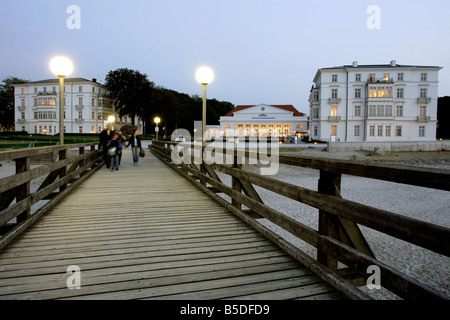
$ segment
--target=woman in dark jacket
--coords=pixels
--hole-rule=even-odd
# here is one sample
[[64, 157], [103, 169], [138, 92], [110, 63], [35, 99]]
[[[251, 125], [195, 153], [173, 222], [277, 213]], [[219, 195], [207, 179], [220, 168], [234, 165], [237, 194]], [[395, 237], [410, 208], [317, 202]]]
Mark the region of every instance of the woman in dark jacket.
[[142, 148], [140, 137], [139, 138], [138, 134], [137, 130], [134, 130], [129, 140], [127, 147], [131, 146], [132, 148], [132, 153], [134, 165], [138, 165], [137, 164], [139, 160], [139, 151], [143, 149]]

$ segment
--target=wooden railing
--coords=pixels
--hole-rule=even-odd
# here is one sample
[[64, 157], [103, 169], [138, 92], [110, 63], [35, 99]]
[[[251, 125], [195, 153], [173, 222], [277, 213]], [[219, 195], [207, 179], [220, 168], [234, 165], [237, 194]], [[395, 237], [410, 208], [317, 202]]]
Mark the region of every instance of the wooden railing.
[[[279, 164], [316, 169], [320, 171], [318, 191], [311, 190], [247, 171], [243, 170], [238, 163], [244, 163], [238, 157], [243, 152], [231, 151], [222, 152], [234, 157], [233, 164], [225, 164], [185, 163], [175, 164], [171, 157], [172, 149], [176, 146], [178, 154], [190, 154], [187, 158], [192, 160], [192, 152], [194, 145], [155, 141], [150, 147], [152, 152], [185, 177], [223, 205], [247, 223], [270, 239], [292, 256], [350, 298], [359, 299], [372, 298], [356, 287], [365, 284], [369, 275], [367, 269], [372, 266], [379, 267], [381, 286], [405, 299], [450, 299], [448, 295], [417, 280], [377, 259], [359, 228], [362, 225], [446, 256], [450, 257], [450, 229], [440, 226], [344, 199], [340, 196], [340, 187], [342, 174], [450, 191], [450, 171], [445, 170], [361, 164], [357, 162], [283, 155], [278, 156]], [[318, 231], [271, 207], [261, 200], [253, 185], [269, 190], [290, 199], [298, 201], [318, 209]], [[270, 230], [257, 220], [262, 217], [269, 220], [317, 249], [317, 259], [312, 258], [290, 242]], [[231, 186], [226, 185], [222, 182], [217, 172], [231, 176]], [[220, 192], [232, 198], [230, 202], [219, 196]], [[248, 151], [244, 152], [246, 159], [256, 155]], [[344, 264], [346, 268], [338, 268], [338, 262]], [[243, 210], [243, 205], [249, 209]]]
[[[96, 150], [96, 143], [85, 143], [81, 144], [71, 144], [59, 146], [28, 148], [12, 151], [0, 151], [0, 163], [6, 161], [15, 161], [15, 174], [0, 179], [0, 249], [3, 248], [22, 232], [36, 221], [69, 192], [82, 181], [96, 171], [103, 163], [100, 150]], [[53, 159], [45, 155], [57, 153], [57, 160], [31, 168], [32, 160], [42, 158]], [[38, 188], [32, 192], [31, 187], [31, 181], [41, 177], [46, 177]], [[38, 208], [34, 207], [40, 200], [50, 200]], [[75, 149], [75, 155], [70, 155], [69, 149]], [[91, 148], [87, 152], [86, 148]]]

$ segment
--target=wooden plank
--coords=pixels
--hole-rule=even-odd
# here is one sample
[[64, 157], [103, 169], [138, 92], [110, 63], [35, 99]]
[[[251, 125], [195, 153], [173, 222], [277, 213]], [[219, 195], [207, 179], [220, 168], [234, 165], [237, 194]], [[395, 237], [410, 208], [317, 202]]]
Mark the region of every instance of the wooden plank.
[[[56, 299], [60, 298], [95, 299], [112, 298], [116, 299], [145, 298], [182, 294], [196, 289], [205, 293], [215, 289], [242, 287], [244, 293], [256, 283], [261, 290], [276, 290], [277, 283], [284, 283], [287, 287], [305, 280], [298, 280], [306, 275], [311, 283], [322, 283], [321, 279], [308, 270], [274, 244], [241, 222], [238, 218], [162, 163], [156, 162], [151, 155], [144, 160], [153, 162], [151, 168], [143, 160], [138, 167], [128, 166], [125, 152], [121, 170], [114, 172], [107, 170], [98, 170], [95, 176], [78, 185], [77, 189], [61, 201], [31, 228], [0, 252], [0, 299]], [[73, 264], [79, 265], [82, 272], [82, 290], [68, 290], [66, 286], [66, 267]], [[133, 188], [124, 188], [127, 183]], [[92, 203], [97, 204], [92, 211]]]

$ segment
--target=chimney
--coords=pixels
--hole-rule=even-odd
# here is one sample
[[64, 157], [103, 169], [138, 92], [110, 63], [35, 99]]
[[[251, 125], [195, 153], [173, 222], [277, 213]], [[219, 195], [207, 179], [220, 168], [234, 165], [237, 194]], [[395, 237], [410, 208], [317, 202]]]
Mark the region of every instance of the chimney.
[[392, 67], [394, 67], [398, 64], [396, 64], [396, 60], [392, 60], [390, 63], [391, 68]]
[[98, 81], [96, 80], [98, 79], [94, 78], [93, 77], [92, 82], [96, 83]]
[[355, 69], [358, 65], [358, 61], [353, 61], [353, 66]]

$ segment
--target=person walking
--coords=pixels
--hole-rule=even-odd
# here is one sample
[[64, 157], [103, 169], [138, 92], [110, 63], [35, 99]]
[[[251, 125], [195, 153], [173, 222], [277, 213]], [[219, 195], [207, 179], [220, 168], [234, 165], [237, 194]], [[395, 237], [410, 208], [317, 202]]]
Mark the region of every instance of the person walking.
[[140, 150], [142, 150], [141, 140], [139, 136], [138, 135], [138, 131], [136, 128], [132, 133], [128, 143], [126, 146], [126, 147], [130, 147], [131, 145], [132, 150], [133, 162], [135, 166], [138, 164], [139, 158], [139, 154]]
[[[114, 129], [115, 130], [111, 131], [111, 136], [116, 133], [118, 136], [118, 140], [121, 146], [121, 150], [122, 150], [125, 140], [125, 139], [121, 130], [120, 129], [120, 124], [116, 124], [114, 125]], [[120, 167], [122, 156], [122, 151], [119, 155], [119, 165]]]
[[107, 147], [109, 155], [110, 153], [111, 159], [111, 171], [115, 170], [119, 170], [119, 165], [120, 165], [119, 161], [123, 146], [122, 145], [119, 140], [119, 136], [118, 133], [114, 132], [110, 141]]
[[108, 124], [105, 129], [101, 131], [99, 138], [99, 146], [102, 150], [103, 158], [107, 168], [109, 169], [111, 164], [111, 159], [108, 153], [108, 149], [107, 147], [111, 139], [110, 135], [112, 130], [112, 125]]

